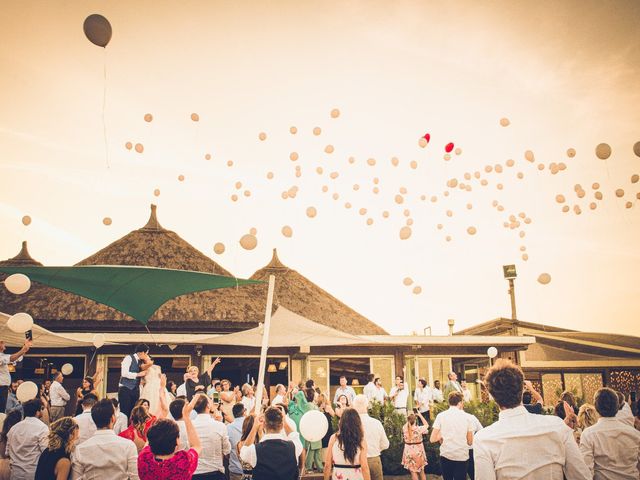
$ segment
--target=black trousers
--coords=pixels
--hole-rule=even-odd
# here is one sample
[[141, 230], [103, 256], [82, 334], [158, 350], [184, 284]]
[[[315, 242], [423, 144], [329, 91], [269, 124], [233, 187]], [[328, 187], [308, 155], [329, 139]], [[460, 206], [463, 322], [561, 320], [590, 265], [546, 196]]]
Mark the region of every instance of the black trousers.
[[125, 414], [128, 420], [135, 404], [138, 400], [140, 395], [140, 389], [137, 387], [132, 390], [126, 387], [120, 386], [118, 392], [118, 396], [119, 406], [121, 413]]
[[470, 479], [470, 480], [474, 480], [475, 478], [475, 466], [473, 453], [473, 449], [469, 449], [469, 459], [467, 463], [467, 473]]
[[440, 460], [442, 471], [443, 480], [466, 480], [467, 468], [467, 461], [454, 461], [441, 456]]
[[195, 474], [192, 476], [192, 480], [225, 480], [226, 478], [224, 473], [217, 471], [213, 472], [209, 472], [200, 474]]
[[7, 400], [8, 396], [9, 386], [0, 386], [0, 413], [5, 413]]

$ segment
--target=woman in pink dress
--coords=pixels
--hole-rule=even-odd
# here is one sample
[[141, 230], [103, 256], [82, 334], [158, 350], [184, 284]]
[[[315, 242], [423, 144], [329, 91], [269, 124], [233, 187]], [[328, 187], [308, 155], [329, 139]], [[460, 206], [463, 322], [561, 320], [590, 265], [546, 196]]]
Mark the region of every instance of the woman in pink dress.
[[173, 420], [165, 419], [158, 420], [149, 430], [147, 436], [149, 444], [140, 452], [138, 459], [138, 472], [140, 480], [190, 480], [197, 467], [199, 455], [201, 451], [201, 443], [191, 420], [190, 415], [199, 396], [195, 396], [189, 404], [185, 403], [182, 411], [190, 449], [182, 450], [179, 444], [179, 427]]
[[[403, 427], [403, 432], [404, 448], [402, 460], [402, 464], [411, 474], [412, 480], [426, 480], [426, 475], [424, 469], [427, 464], [426, 454], [423, 443], [423, 435], [428, 434], [429, 425], [427, 421], [419, 411], [415, 410], [416, 414], [410, 414], [407, 418], [407, 422]], [[424, 425], [419, 426], [415, 423], [418, 416]]]

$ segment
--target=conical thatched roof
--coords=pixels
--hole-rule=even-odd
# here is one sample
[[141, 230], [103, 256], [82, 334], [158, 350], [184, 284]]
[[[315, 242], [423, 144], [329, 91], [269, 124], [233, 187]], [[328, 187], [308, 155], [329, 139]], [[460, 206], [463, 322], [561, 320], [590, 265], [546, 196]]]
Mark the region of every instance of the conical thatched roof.
[[[222, 332], [243, 330], [257, 326], [263, 319], [266, 306], [267, 284], [258, 284], [234, 288], [228, 288], [184, 295], [167, 302], [152, 317], [149, 327], [152, 331], [209, 332]], [[149, 266], [206, 272], [229, 276], [233, 275], [173, 232], [163, 228], [157, 220], [156, 207], [152, 205], [150, 219], [144, 227], [133, 231], [82, 261], [77, 265], [128, 265]], [[143, 330], [142, 326], [129, 317], [111, 308], [76, 295], [34, 283], [29, 293], [19, 296], [11, 294], [4, 289], [0, 289], [0, 310], [10, 314], [22, 311], [29, 312], [41, 326], [58, 331], [98, 330], [111, 331]], [[276, 274], [275, 306], [279, 304], [314, 321], [346, 332], [366, 334], [385, 334], [384, 330], [360, 315], [295, 271], [283, 265], [274, 250], [273, 258], [268, 265], [254, 274], [252, 279], [267, 280], [270, 273]], [[27, 265], [11, 259], [5, 265]]]
[[19, 253], [14, 257], [0, 262], [0, 266], [42, 266], [42, 264], [31, 257], [28, 251], [27, 245], [27, 241], [22, 241], [22, 247]]

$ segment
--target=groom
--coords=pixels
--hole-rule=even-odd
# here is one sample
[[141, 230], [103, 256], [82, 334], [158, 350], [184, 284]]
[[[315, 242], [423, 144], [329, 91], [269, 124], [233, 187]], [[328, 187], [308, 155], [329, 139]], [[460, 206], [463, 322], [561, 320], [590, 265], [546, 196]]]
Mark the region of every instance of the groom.
[[148, 354], [149, 348], [146, 344], [137, 344], [134, 350], [134, 353], [126, 356], [121, 363], [121, 376], [119, 382], [118, 398], [120, 406], [120, 411], [129, 418], [132, 409], [136, 402], [140, 396], [140, 381], [147, 373], [148, 368], [153, 365]]

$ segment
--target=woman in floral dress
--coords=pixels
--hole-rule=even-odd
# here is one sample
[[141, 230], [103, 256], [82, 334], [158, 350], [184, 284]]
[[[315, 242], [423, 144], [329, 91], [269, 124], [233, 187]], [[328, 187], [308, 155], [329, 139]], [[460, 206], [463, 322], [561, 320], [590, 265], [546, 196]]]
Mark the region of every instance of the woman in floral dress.
[[[407, 423], [403, 427], [403, 432], [404, 448], [402, 460], [402, 464], [411, 474], [412, 480], [427, 480], [424, 469], [427, 464], [426, 454], [423, 443], [423, 435], [428, 433], [429, 426], [427, 421], [419, 411], [415, 410], [416, 414], [410, 414], [407, 419]], [[416, 423], [417, 418], [421, 419], [423, 425], [419, 427]]]

